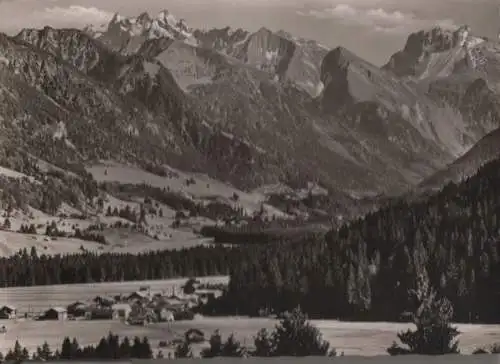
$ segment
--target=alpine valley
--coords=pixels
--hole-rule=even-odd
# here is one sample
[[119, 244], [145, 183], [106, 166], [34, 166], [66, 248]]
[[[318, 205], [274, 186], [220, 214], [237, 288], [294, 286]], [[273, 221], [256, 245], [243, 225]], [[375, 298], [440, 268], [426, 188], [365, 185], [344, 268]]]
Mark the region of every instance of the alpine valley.
[[0, 255], [13, 255], [20, 249], [34, 247], [49, 254], [85, 251], [138, 253], [147, 250], [173, 249], [225, 240], [217, 233], [222, 227], [268, 229], [276, 233], [322, 232], [379, 207], [385, 201], [404, 196], [427, 194], [475, 174], [483, 164], [500, 157], [500, 43], [474, 34], [466, 25], [457, 29], [431, 28], [409, 35], [405, 47], [379, 68], [340, 46], [331, 50], [315, 41], [297, 38], [286, 32], [262, 28], [253, 33], [242, 29], [194, 29], [165, 10], [156, 15], [145, 13], [130, 19], [116, 14], [109, 24], [78, 29], [25, 29], [15, 36], [0, 35], [0, 199], [4, 219], [0, 239]]

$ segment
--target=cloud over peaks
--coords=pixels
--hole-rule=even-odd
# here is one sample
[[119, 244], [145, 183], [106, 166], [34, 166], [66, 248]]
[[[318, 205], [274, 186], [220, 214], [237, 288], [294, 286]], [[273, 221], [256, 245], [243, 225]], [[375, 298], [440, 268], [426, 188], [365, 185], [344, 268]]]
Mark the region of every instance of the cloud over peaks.
[[449, 19], [421, 19], [417, 17], [412, 13], [395, 10], [386, 10], [382, 8], [357, 8], [347, 4], [337, 4], [336, 6], [325, 8], [320, 10], [314, 9], [307, 11], [298, 11], [298, 15], [313, 17], [320, 19], [330, 19], [350, 25], [355, 25], [368, 27], [376, 31], [385, 32], [406, 33], [414, 30], [421, 29], [436, 25], [448, 27], [455, 27], [454, 22]]
[[52, 6], [40, 7], [33, 1], [33, 6], [30, 10], [32, 11], [27, 11], [27, 3], [31, 3], [33, 0], [25, 0], [21, 2], [8, 2], [0, 3], [0, 14], [1, 31], [12, 32], [16, 32], [24, 28], [41, 28], [47, 25], [58, 28], [70, 27], [73, 28], [82, 28], [90, 24], [102, 24], [107, 22], [112, 18], [113, 13], [102, 10], [96, 7], [87, 7], [78, 5], [62, 6]]

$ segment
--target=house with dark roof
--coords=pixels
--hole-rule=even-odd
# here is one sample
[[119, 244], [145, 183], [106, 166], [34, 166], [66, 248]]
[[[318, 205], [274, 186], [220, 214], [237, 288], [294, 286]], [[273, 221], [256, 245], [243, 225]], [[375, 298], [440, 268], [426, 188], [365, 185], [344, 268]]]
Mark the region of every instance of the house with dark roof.
[[96, 296], [93, 300], [94, 303], [100, 306], [109, 307], [111, 307], [115, 302], [114, 298], [101, 296]]
[[52, 307], [43, 313], [43, 314], [40, 318], [40, 320], [66, 320], [67, 318], [67, 312], [66, 308], [60, 307]]
[[4, 306], [0, 308], [0, 319], [12, 319], [16, 318], [17, 314], [17, 310], [14, 306], [10, 305], [4, 305]]
[[89, 305], [80, 301], [77, 301], [67, 306], [66, 309], [68, 313], [69, 316], [78, 317], [83, 317], [88, 309]]
[[149, 302], [151, 299], [149, 292], [143, 291], [136, 291], [129, 295], [126, 300], [127, 300], [128, 303], [132, 304], [136, 302], [145, 303]]

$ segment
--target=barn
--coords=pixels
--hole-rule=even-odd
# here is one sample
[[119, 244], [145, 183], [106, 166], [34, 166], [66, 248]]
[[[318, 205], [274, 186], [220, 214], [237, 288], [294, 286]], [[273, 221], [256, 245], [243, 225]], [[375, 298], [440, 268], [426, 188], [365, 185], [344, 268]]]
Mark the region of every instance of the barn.
[[69, 316], [70, 315], [76, 317], [83, 317], [88, 309], [88, 305], [82, 302], [78, 301], [67, 306], [67, 311]]
[[93, 302], [99, 306], [104, 307], [111, 307], [115, 302], [114, 298], [101, 296], [96, 296], [93, 300]]
[[67, 311], [65, 308], [59, 307], [53, 307], [44, 312], [43, 316], [40, 318], [43, 320], [66, 320], [67, 318]]

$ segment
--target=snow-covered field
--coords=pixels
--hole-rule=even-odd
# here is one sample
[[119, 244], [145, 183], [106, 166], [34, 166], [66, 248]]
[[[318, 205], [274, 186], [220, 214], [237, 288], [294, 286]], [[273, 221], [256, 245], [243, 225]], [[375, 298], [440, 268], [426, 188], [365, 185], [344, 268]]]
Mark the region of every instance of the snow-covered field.
[[[110, 331], [121, 336], [148, 336], [152, 346], [157, 351], [159, 341], [166, 341], [181, 337], [185, 331], [191, 328], [196, 328], [202, 330], [207, 338], [215, 329], [219, 329], [224, 338], [233, 333], [244, 345], [253, 346], [253, 336], [262, 328], [273, 329], [276, 324], [276, 320], [261, 318], [226, 317], [216, 318], [201, 317], [191, 321], [182, 321], [170, 323], [154, 324], [146, 326], [130, 326], [117, 321], [66, 321], [60, 322], [40, 321], [6, 322], [7, 331], [0, 343], [0, 351], [5, 351], [12, 347], [17, 339], [32, 351], [45, 340], [54, 348], [59, 347], [64, 336], [77, 337], [79, 342], [84, 345], [95, 344], [99, 339]], [[384, 355], [386, 350], [396, 338], [396, 333], [409, 327], [411, 325], [380, 322], [372, 323], [356, 323], [332, 321], [313, 321], [333, 347], [347, 355], [360, 355], [365, 356]], [[458, 325], [463, 333], [460, 337], [460, 347], [463, 354], [470, 354], [476, 347], [487, 346], [500, 341], [500, 326]], [[167, 348], [161, 348], [164, 354], [171, 350]], [[195, 352], [199, 351], [200, 346], [194, 348]]]

